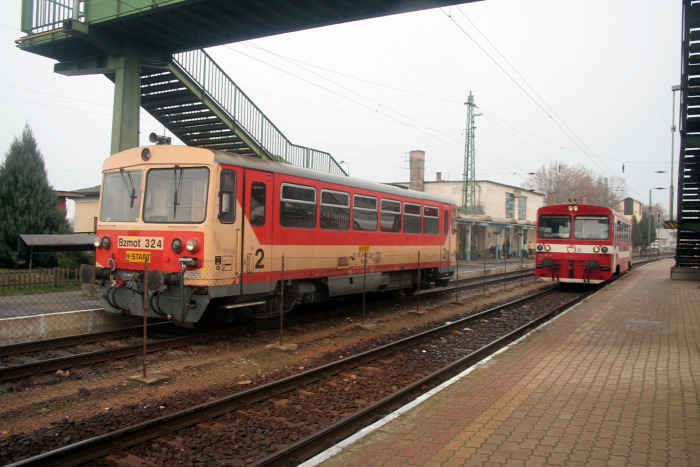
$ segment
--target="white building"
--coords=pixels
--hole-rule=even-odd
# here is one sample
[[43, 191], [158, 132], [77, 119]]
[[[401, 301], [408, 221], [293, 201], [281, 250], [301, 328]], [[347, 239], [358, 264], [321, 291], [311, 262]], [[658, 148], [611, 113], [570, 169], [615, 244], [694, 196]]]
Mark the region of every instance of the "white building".
[[446, 196], [454, 200], [458, 207], [458, 243], [460, 258], [470, 261], [482, 258], [501, 258], [506, 253], [510, 256], [519, 256], [526, 253], [528, 242], [534, 243], [537, 214], [537, 210], [545, 204], [544, 194], [523, 188], [485, 180], [475, 181], [475, 214], [467, 214], [461, 209], [464, 185], [463, 181], [443, 181], [440, 172], [436, 176], [436, 181], [424, 181], [425, 152], [421, 151], [411, 151], [410, 162], [411, 181], [407, 183], [396, 183], [395, 185]]

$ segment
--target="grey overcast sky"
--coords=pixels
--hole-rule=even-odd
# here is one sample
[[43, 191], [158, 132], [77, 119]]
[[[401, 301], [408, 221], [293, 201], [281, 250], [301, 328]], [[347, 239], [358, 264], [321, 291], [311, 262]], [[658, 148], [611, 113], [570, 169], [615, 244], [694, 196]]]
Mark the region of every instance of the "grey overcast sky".
[[[671, 162], [672, 86], [680, 83], [682, 1], [676, 0], [486, 0], [450, 8], [429, 10], [304, 31], [208, 49], [215, 60], [292, 142], [330, 152], [355, 177], [384, 182], [408, 180], [408, 152], [417, 148], [426, 152], [426, 180], [435, 180], [435, 172], [442, 172], [443, 179], [462, 180], [467, 96], [472, 93], [482, 115], [476, 118], [476, 178], [521, 186], [528, 173], [553, 162], [585, 165], [605, 177], [624, 176], [628, 196], [647, 203], [651, 187], [666, 187], [652, 196], [668, 208]], [[52, 184], [56, 190], [71, 190], [99, 185], [101, 162], [109, 155], [113, 84], [103, 76], [66, 77], [53, 73], [54, 61], [18, 50], [13, 42], [24, 35], [19, 31], [21, 0], [5, 0], [0, 7], [0, 44], [4, 65], [0, 80], [0, 144], [4, 154], [27, 122], [35, 133]], [[141, 142], [146, 145], [148, 133], [164, 130], [149, 114], [141, 113]], [[678, 153], [679, 137], [676, 133], [675, 148]]]

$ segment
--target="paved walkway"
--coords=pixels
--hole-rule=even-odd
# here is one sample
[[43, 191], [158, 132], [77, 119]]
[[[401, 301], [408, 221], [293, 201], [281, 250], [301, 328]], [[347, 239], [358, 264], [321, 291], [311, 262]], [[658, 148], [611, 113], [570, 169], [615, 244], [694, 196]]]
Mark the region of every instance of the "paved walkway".
[[630, 273], [510, 348], [490, 359], [415, 406], [345, 447], [327, 452], [306, 464], [330, 466], [658, 466], [700, 466], [700, 286], [697, 282], [671, 281], [669, 272], [674, 260], [663, 260]]

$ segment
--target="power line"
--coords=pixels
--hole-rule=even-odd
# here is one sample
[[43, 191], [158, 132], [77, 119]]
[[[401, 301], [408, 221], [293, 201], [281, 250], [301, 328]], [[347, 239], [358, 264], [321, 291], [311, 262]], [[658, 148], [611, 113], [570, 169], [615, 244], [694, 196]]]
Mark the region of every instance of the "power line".
[[[591, 155], [589, 150], [583, 142], [550, 107], [544, 100], [540, 98], [544, 104], [539, 103], [517, 80], [462, 27], [445, 9], [441, 8], [441, 10], [463, 34], [469, 38], [503, 73], [541, 110], [576, 146], [580, 148], [585, 155], [603, 172], [610, 172], [600, 166], [596, 160]], [[466, 17], [458, 7], [456, 8], [461, 14]], [[508, 60], [505, 61], [515, 70]], [[543, 104], [548, 107], [549, 111], [543, 107]], [[516, 70], [516, 72], [520, 77], [522, 75]], [[491, 42], [487, 40], [491, 45], [495, 48]], [[533, 88], [531, 87], [528, 82], [528, 87]], [[497, 52], [502, 56], [501, 52]], [[557, 117], [556, 120], [553, 115]]]

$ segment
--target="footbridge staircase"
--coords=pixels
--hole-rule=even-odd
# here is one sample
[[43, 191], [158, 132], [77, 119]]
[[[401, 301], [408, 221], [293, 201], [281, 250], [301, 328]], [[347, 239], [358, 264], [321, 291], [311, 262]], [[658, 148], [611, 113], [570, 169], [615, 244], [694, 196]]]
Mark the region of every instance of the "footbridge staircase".
[[142, 66], [140, 81], [140, 105], [186, 145], [234, 152], [243, 155], [276, 160], [331, 173], [346, 174], [342, 168], [329, 153], [293, 144], [284, 135], [211, 58], [204, 50], [194, 50], [173, 55], [170, 62], [161, 66]]
[[144, 108], [185, 144], [236, 152], [245, 155], [271, 159], [333, 173], [346, 174], [338, 162], [328, 153], [292, 144], [283, 134], [203, 50], [207, 47], [363, 19], [468, 2], [473, 0], [308, 0], [298, 1], [276, 0], [22, 0], [22, 30], [26, 35], [16, 41], [20, 49], [57, 60], [54, 71], [67, 75], [104, 74], [115, 82], [115, 103], [113, 113], [111, 153], [139, 145], [139, 108]]

